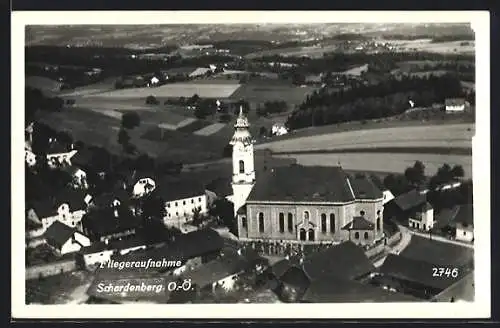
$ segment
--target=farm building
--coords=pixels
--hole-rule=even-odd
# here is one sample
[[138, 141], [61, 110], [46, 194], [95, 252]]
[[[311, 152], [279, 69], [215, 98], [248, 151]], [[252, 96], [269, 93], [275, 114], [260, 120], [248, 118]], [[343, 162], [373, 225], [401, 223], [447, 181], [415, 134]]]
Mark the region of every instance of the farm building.
[[50, 246], [62, 255], [70, 253], [78, 252], [84, 247], [90, 246], [90, 242], [89, 238], [69, 226], [68, 226], [63, 223], [56, 221], [48, 228], [44, 235], [44, 237], [48, 245]]
[[462, 112], [466, 110], [467, 110], [470, 105], [465, 99], [461, 98], [450, 98], [445, 100], [445, 104], [446, 112], [451, 112], [449, 113], [456, 112]]

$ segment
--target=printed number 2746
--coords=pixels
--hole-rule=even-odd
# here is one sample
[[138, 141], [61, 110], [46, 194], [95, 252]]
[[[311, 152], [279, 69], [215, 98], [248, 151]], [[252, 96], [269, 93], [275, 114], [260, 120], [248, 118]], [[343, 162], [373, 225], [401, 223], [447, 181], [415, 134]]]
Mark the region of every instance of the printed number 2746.
[[459, 272], [458, 268], [454, 268], [452, 269], [448, 267], [433, 267], [432, 269], [433, 273], [432, 276], [435, 277], [450, 277], [454, 278], [458, 277]]

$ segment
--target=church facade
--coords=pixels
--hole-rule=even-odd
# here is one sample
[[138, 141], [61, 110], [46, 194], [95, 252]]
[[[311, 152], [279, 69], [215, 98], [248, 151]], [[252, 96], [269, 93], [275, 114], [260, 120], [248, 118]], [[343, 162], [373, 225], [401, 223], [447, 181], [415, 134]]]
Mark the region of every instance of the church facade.
[[235, 205], [238, 237], [243, 239], [289, 241], [295, 241], [303, 243], [338, 242], [349, 240], [360, 245], [368, 245], [383, 238], [383, 194], [369, 178], [362, 176], [351, 177], [339, 167], [302, 166], [297, 164], [274, 168], [261, 172], [255, 172], [253, 164], [253, 141], [248, 130], [248, 121], [240, 109], [240, 114], [235, 125], [235, 133], [231, 141], [233, 148], [233, 177], [232, 181], [233, 193], [232, 201]]

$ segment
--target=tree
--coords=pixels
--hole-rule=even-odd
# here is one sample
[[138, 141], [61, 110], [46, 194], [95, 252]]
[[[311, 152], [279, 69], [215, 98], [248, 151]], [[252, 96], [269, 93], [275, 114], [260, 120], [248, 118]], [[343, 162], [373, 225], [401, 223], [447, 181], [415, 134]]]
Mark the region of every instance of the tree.
[[464, 177], [465, 173], [463, 167], [460, 165], [456, 165], [452, 168], [451, 172], [452, 176], [456, 178], [460, 178]]
[[146, 98], [145, 103], [148, 105], [158, 105], [159, 103], [159, 101], [157, 100], [155, 96], [151, 95]]
[[212, 209], [211, 210], [211, 215], [218, 217], [219, 221], [223, 223], [223, 224], [231, 229], [234, 228], [234, 204], [226, 199], [222, 198], [215, 201]]
[[200, 99], [200, 98], [198, 94], [194, 94], [188, 101], [190, 104], [194, 105], [198, 103]]
[[122, 119], [121, 123], [123, 128], [128, 129], [132, 129], [140, 125], [140, 117], [138, 113], [133, 111], [131, 112], [127, 112], [123, 114], [122, 115]]
[[194, 114], [196, 118], [201, 119], [205, 119], [207, 115], [207, 113], [201, 108], [199, 107], [195, 109]]
[[266, 135], [267, 134], [267, 130], [263, 125], [261, 128], [260, 126], [259, 133], [260, 137], [262, 137]]
[[119, 130], [118, 137], [118, 143], [123, 146], [125, 147], [125, 145], [129, 143], [130, 139], [128, 132], [124, 129], [123, 128]]

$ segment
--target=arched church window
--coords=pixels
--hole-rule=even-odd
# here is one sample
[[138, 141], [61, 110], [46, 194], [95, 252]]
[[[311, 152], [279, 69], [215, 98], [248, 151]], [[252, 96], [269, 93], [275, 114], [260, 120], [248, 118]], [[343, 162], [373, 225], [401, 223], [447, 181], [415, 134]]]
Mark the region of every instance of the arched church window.
[[307, 236], [306, 235], [306, 230], [302, 228], [301, 230], [300, 228], [300, 239], [301, 241], [305, 241]]
[[308, 211], [304, 211], [304, 220], [307, 220], [305, 221], [309, 220], [309, 212]]
[[285, 228], [285, 226], [284, 213], [279, 213], [279, 230], [282, 234], [284, 232]]
[[355, 239], [359, 239], [359, 232], [355, 232]]
[[365, 215], [365, 211], [361, 210], [360, 213], [361, 216], [364, 216]]
[[326, 214], [322, 213], [324, 214], [321, 214], [321, 231], [324, 233], [326, 233], [327, 229], [327, 219]]
[[242, 226], [243, 228], [247, 228], [247, 222], [246, 217], [242, 217]]
[[381, 229], [381, 218], [379, 217], [377, 217], [376, 224], [376, 229], [379, 230]]
[[293, 215], [292, 213], [288, 213], [288, 230], [289, 232], [293, 232]]
[[259, 232], [264, 232], [264, 215], [261, 211], [258, 215], [259, 225]]
[[367, 240], [368, 238], [368, 232], [364, 232], [364, 239]]
[[314, 231], [313, 229], [309, 229], [308, 233], [309, 241], [314, 241], [315, 236]]
[[330, 215], [330, 232], [335, 232], [335, 216], [332, 212]]
[[244, 165], [244, 161], [243, 160], [239, 160], [239, 173], [244, 173], [245, 171]]

